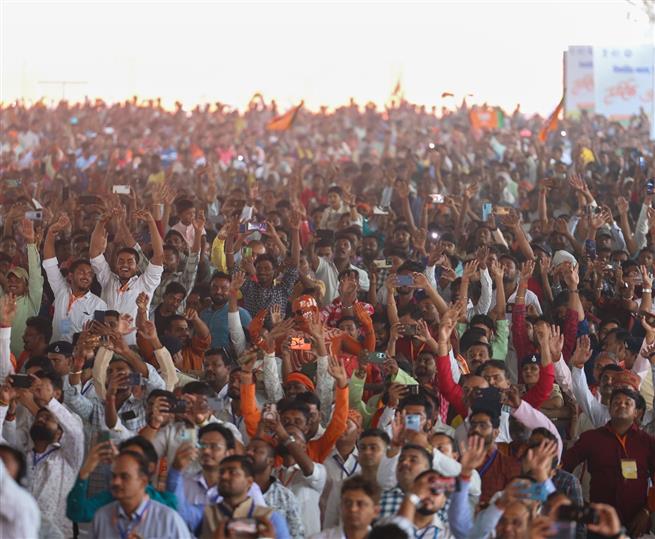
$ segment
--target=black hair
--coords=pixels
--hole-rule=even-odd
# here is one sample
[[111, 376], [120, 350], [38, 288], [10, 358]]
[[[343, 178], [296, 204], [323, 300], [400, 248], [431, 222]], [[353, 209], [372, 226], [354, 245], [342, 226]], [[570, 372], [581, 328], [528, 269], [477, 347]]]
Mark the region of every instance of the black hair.
[[128, 247], [122, 247], [117, 251], [116, 256], [117, 258], [120, 254], [125, 253], [130, 254], [134, 256], [135, 257], [135, 261], [138, 265], [140, 258], [139, 254], [134, 248]]
[[151, 441], [142, 436], [134, 436], [134, 437], [127, 439], [120, 443], [118, 448], [120, 453], [129, 452], [134, 452], [125, 448], [130, 446], [137, 446], [142, 450], [145, 457], [151, 464], [156, 465], [159, 459], [159, 457]]
[[[551, 432], [547, 428], [543, 427], [538, 427], [533, 429], [530, 436], [535, 435], [540, 435], [545, 439], [553, 442], [558, 443], [558, 438]], [[553, 457], [553, 463], [552, 467], [555, 469], [559, 461], [559, 459], [557, 455]]]
[[296, 395], [295, 399], [296, 401], [304, 403], [308, 405], [315, 405], [319, 411], [322, 405], [319, 398], [314, 392], [309, 391], [305, 391]]
[[203, 395], [209, 398], [214, 397], [215, 393], [212, 389], [207, 383], [199, 381], [192, 381], [184, 385], [182, 389], [182, 393], [184, 394]]
[[470, 415], [469, 413], [469, 418], [475, 415], [479, 414], [483, 414], [489, 417], [493, 428], [498, 429], [500, 425], [500, 414], [496, 413], [492, 410], [486, 407], [481, 406], [476, 408], [475, 404], [472, 408]]
[[87, 259], [78, 259], [74, 261], [73, 261], [68, 270], [69, 274], [75, 272], [75, 270], [79, 267], [83, 265], [86, 265], [92, 267], [91, 262]]
[[118, 355], [114, 355], [110, 361], [109, 364], [110, 365], [120, 362], [126, 364], [131, 372], [137, 372], [133, 366], [128, 360], [123, 357]]
[[419, 306], [413, 303], [409, 303], [404, 307], [398, 308], [398, 316], [399, 318], [407, 315], [411, 318], [416, 321], [420, 320], [422, 317], [422, 312]]
[[162, 331], [168, 331], [172, 325], [173, 322], [180, 321], [186, 321], [186, 318], [183, 316], [178, 314], [174, 314], [169, 317], [166, 317], [163, 322], [162, 327]]
[[37, 331], [41, 335], [42, 335], [47, 343], [51, 342], [53, 330], [52, 325], [52, 320], [44, 317], [38, 316], [34, 316], [27, 319], [25, 325]]
[[358, 283], [360, 279], [359, 273], [356, 269], [347, 268], [338, 273], [338, 281], [341, 281], [343, 278], [353, 276]]
[[373, 527], [371, 531], [368, 535], [368, 539], [409, 539], [408, 534], [396, 524], [388, 523], [390, 524], [377, 525]]
[[178, 214], [188, 210], [189, 209], [194, 208], [194, 202], [188, 199], [181, 199], [175, 202], [176, 211]]
[[415, 406], [421, 406], [425, 407], [426, 417], [428, 421], [432, 419], [434, 408], [431, 402], [424, 397], [420, 395], [409, 395], [401, 400], [398, 405], [398, 410], [403, 410], [405, 407], [414, 405]]
[[228, 273], [223, 272], [219, 271], [215, 271], [212, 275], [210, 279], [210, 283], [217, 279], [223, 279], [227, 280], [231, 282], [232, 278]]
[[45, 379], [49, 380], [55, 390], [63, 391], [63, 381], [62, 377], [53, 370], [49, 371], [43, 371], [43, 370], [36, 373], [36, 376], [40, 379]]
[[257, 256], [254, 263], [255, 267], [259, 263], [267, 261], [270, 262], [274, 269], [277, 268], [277, 261], [275, 257], [271, 254], [269, 253], [264, 253]]
[[612, 392], [609, 402], [611, 403], [616, 396], [622, 395], [626, 396], [634, 400], [636, 406], [639, 399], [640, 394], [632, 389], [626, 388], [615, 388]]
[[33, 356], [26, 361], [24, 365], [24, 370], [26, 371], [32, 368], [37, 368], [43, 372], [54, 372], [53, 364], [51, 360], [44, 356]]
[[421, 445], [415, 444], [406, 444], [401, 448], [401, 453], [408, 450], [415, 450], [421, 453], [427, 461], [429, 469], [432, 469], [433, 458], [429, 451]]
[[247, 477], [254, 477], [254, 470], [253, 463], [252, 459], [248, 456], [242, 455], [231, 455], [222, 459], [220, 464], [233, 463], [239, 463], [242, 469]]
[[404, 271], [409, 271], [413, 273], [421, 273], [425, 268], [420, 263], [410, 260], [405, 260], [397, 269], [397, 273]]
[[478, 367], [475, 374], [481, 376], [485, 369], [490, 368], [495, 368], [500, 370], [504, 373], [507, 378], [509, 376], [508, 371], [506, 363], [504, 361], [500, 360], [491, 359]]
[[483, 325], [495, 332], [496, 330], [496, 325], [493, 319], [489, 316], [485, 314], [478, 314], [473, 316], [469, 322], [469, 329], [476, 325]]
[[175, 401], [177, 399], [174, 393], [170, 391], [163, 389], [154, 389], [149, 393], [147, 397], [147, 401], [151, 401], [153, 399], [157, 397], [164, 397], [171, 401]]
[[330, 186], [327, 192], [328, 194], [332, 193], [336, 193], [337, 194], [341, 197], [343, 196], [343, 192], [342, 188], [336, 185]]
[[216, 432], [220, 434], [224, 439], [228, 450], [234, 450], [236, 446], [235, 436], [231, 430], [225, 426], [221, 424], [217, 423], [209, 423], [201, 428], [198, 432], [198, 439], [202, 438], [206, 434], [212, 432]]
[[21, 483], [27, 474], [27, 466], [26, 457], [24, 453], [8, 445], [4, 444], [0, 444], [0, 453], [5, 452], [12, 456], [17, 462], [17, 474], [15, 479], [16, 483]]
[[165, 251], [170, 251], [174, 254], [179, 257], [180, 253], [178, 249], [174, 245], [170, 244], [164, 244], [163, 249]]
[[311, 415], [309, 407], [307, 403], [294, 399], [282, 398], [277, 404], [277, 408], [280, 415], [286, 412], [291, 411], [298, 411], [302, 413], [305, 417], [307, 422], [309, 422]]
[[348, 321], [352, 321], [357, 325], [359, 325], [359, 321], [353, 316], [342, 316], [336, 323], [337, 327], [343, 322]]
[[185, 287], [180, 283], [175, 280], [167, 285], [165, 290], [164, 295], [173, 294], [182, 294], [186, 298], [187, 292]]
[[624, 369], [617, 364], [613, 363], [611, 363], [604, 366], [599, 373], [599, 380], [605, 373], [606, 372], [622, 372]]
[[356, 475], [346, 479], [341, 486], [341, 495], [348, 491], [362, 490], [368, 497], [372, 499], [376, 506], [380, 501], [382, 490], [377, 481], [373, 481], [365, 478], [361, 475]]
[[139, 471], [140, 474], [148, 478], [150, 477], [149, 460], [143, 455], [135, 451], [129, 450], [125, 450], [120, 452], [119, 456], [129, 456], [137, 462]]
[[377, 428], [369, 428], [360, 433], [359, 440], [369, 437], [375, 437], [381, 439], [385, 445], [389, 445], [391, 441], [389, 436], [384, 430]]

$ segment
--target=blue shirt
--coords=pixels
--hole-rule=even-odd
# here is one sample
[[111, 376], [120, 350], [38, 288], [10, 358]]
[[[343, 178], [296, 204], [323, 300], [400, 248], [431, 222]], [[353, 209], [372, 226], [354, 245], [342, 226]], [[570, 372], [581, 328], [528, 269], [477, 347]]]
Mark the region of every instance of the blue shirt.
[[[230, 346], [230, 341], [228, 327], [228, 302], [217, 310], [206, 309], [200, 313], [200, 318], [209, 328], [212, 340], [211, 345], [212, 348], [226, 348]], [[252, 319], [250, 314], [244, 308], [239, 308], [239, 314], [242, 326], [247, 327], [250, 323]]]
[[157, 539], [167, 537], [173, 537], [177, 539], [192, 539], [193, 537], [181, 516], [174, 510], [146, 496], [135, 512], [129, 517], [117, 501], [100, 508], [96, 513], [93, 520], [93, 537], [105, 539], [126, 539], [129, 534], [133, 532], [144, 539]]

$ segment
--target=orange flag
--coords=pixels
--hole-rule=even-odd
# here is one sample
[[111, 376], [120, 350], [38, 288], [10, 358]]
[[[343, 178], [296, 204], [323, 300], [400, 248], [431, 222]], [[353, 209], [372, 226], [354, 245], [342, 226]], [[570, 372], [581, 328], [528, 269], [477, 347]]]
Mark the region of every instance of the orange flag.
[[271, 131], [285, 131], [289, 129], [292, 125], [295, 120], [298, 113], [304, 104], [304, 101], [301, 101], [301, 103], [295, 107], [291, 109], [284, 114], [276, 117], [267, 123], [266, 128]]
[[564, 95], [560, 102], [555, 109], [548, 118], [540, 131], [538, 136], [539, 140], [543, 143], [547, 140], [548, 134], [552, 132], [557, 128], [558, 124], [558, 117], [563, 108], [564, 104]]

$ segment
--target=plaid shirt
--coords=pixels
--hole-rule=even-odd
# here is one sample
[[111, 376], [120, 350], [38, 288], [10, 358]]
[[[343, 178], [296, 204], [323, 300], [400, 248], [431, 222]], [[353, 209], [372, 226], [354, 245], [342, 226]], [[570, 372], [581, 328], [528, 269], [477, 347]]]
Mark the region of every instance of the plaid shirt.
[[299, 511], [299, 504], [297, 499], [291, 490], [283, 486], [275, 477], [271, 477], [272, 482], [267, 491], [263, 494], [266, 505], [283, 516], [287, 523], [290, 535], [292, 539], [303, 539], [305, 535], [304, 526]]
[[268, 309], [273, 305], [278, 304], [285, 312], [288, 300], [292, 292], [295, 283], [298, 278], [298, 270], [295, 266], [287, 269], [272, 287], [263, 287], [258, 283], [251, 279], [246, 280], [241, 290], [244, 300], [244, 308], [254, 317], [263, 309]]
[[380, 501], [380, 511], [379, 518], [382, 518], [394, 516], [397, 512], [406, 494], [398, 487], [395, 488], [384, 491]]
[[[160, 284], [155, 291], [151, 303], [151, 309], [156, 308], [162, 302], [165, 291], [168, 285], [173, 282], [177, 282], [184, 286], [188, 296], [195, 282], [199, 261], [199, 253], [191, 253], [188, 257], [183, 271], [179, 272], [166, 272], [162, 273]], [[185, 309], [184, 308], [186, 298], [181, 304], [179, 310]]]

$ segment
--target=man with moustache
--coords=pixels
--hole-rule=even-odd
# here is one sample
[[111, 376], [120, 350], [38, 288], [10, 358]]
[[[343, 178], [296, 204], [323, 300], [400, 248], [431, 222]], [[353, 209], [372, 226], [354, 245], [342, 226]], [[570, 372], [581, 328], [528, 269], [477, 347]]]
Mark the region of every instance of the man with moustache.
[[82, 425], [78, 418], [53, 397], [46, 403], [41, 401], [35, 393], [35, 403], [40, 406], [29, 432], [33, 448], [28, 453], [27, 464], [28, 490], [35, 498], [43, 515], [55, 524], [67, 538], [73, 535], [72, 522], [66, 518], [66, 506], [67, 494], [71, 490], [84, 457], [84, 434]]
[[189, 539], [193, 537], [179, 514], [174, 510], [150, 498], [145, 492], [149, 482], [148, 460], [137, 452], [128, 450], [121, 453], [116, 459], [112, 467], [111, 494], [117, 500], [98, 510], [93, 519], [93, 537], [107, 539], [122, 539], [134, 537], [150, 538], [173, 537], [180, 539]]
[[[228, 327], [228, 296], [230, 292], [232, 277], [228, 274], [221, 272], [215, 272], [212, 277], [210, 283], [210, 290], [213, 307], [204, 310], [200, 315], [201, 320], [208, 326], [211, 334], [211, 346], [214, 348], [228, 348], [230, 345], [230, 337]], [[238, 314], [242, 327], [247, 328], [252, 320], [251, 316], [249, 312], [242, 308], [238, 308]]]

